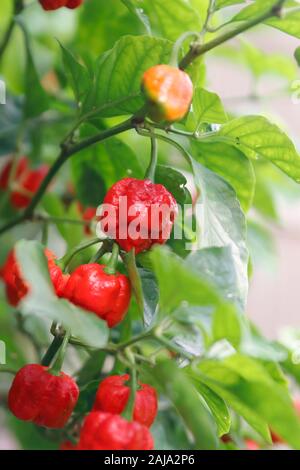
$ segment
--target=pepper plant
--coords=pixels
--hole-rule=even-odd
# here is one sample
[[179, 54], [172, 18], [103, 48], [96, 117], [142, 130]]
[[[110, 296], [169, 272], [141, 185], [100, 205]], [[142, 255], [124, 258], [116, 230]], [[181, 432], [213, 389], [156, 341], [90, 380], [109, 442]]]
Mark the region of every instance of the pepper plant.
[[[0, 104], [0, 237], [1, 274], [0, 339], [7, 352], [0, 369], [1, 397], [7, 427], [23, 448], [78, 450], [224, 449], [267, 448], [279, 441], [300, 450], [300, 421], [291, 392], [291, 383], [300, 382], [300, 370], [291, 344], [266, 340], [247, 316], [247, 290], [257, 252], [249, 252], [254, 237], [267, 244], [269, 235], [252, 214], [274, 221], [277, 217], [274, 194], [300, 182], [300, 157], [290, 138], [268, 118], [258, 115], [234, 115], [228, 112], [206, 78], [207, 59], [212, 53], [247, 64], [256, 80], [269, 71], [290, 80], [297, 77], [298, 49], [294, 57], [266, 56], [241, 36], [256, 27], [300, 37], [300, 12], [296, 2], [285, 0], [166, 0], [67, 0], [2, 0], [0, 7], [0, 68], [5, 104]], [[139, 216], [135, 236], [129, 230], [134, 218], [126, 208], [127, 223], [120, 221], [122, 195]], [[162, 211], [155, 230], [151, 210], [164, 206], [169, 210], [168, 218]], [[104, 203], [114, 210], [115, 220], [98, 208]]]

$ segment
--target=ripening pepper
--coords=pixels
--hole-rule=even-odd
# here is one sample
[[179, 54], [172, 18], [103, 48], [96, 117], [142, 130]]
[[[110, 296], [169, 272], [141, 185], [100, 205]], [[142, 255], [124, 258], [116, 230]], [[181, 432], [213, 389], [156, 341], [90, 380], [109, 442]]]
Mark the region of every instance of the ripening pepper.
[[84, 208], [79, 202], [78, 204], [78, 208], [83, 220], [87, 222], [87, 225], [84, 226], [84, 231], [86, 235], [91, 235], [92, 233], [91, 227], [90, 226], [90, 222], [96, 217], [97, 209], [97, 208], [92, 207], [88, 207]]
[[12, 176], [11, 173], [13, 169], [13, 160], [9, 160], [3, 168], [0, 175], [0, 189], [5, 190], [7, 190], [9, 185], [9, 181], [11, 177], [12, 177], [12, 184], [20, 178], [22, 174], [28, 171], [29, 167], [29, 163], [27, 157], [23, 156], [25, 157], [20, 158], [16, 164], [14, 171], [14, 175]]
[[134, 248], [136, 254], [150, 249], [153, 244], [163, 244], [169, 239], [172, 229], [175, 217], [178, 210], [176, 200], [168, 190], [161, 184], [155, 184], [148, 180], [140, 180], [132, 178], [125, 178], [114, 184], [107, 193], [104, 199], [104, 205], [102, 214], [100, 218], [103, 232], [117, 241], [121, 248], [128, 252]]
[[[15, 256], [14, 250], [11, 250], [4, 265], [0, 271], [0, 276], [4, 282], [6, 287], [6, 293], [8, 301], [12, 306], [17, 306], [21, 299], [28, 293], [29, 287], [23, 279], [22, 276], [21, 271]], [[55, 256], [49, 249], [45, 249], [44, 253], [48, 260], [48, 266], [50, 275], [56, 294], [60, 297], [62, 296], [64, 287], [68, 279], [68, 275], [64, 275], [60, 267], [55, 264]]]
[[119, 273], [113, 274], [109, 274], [105, 272], [106, 266], [95, 263], [92, 263], [79, 266], [71, 275], [64, 289], [63, 296], [73, 303], [87, 310], [92, 312], [107, 322], [110, 328], [116, 325], [122, 321], [126, 314], [129, 306], [131, 295], [131, 288], [129, 280], [125, 275]]
[[56, 10], [62, 7], [66, 6], [67, 0], [39, 0], [40, 3], [43, 9], [47, 11]]
[[77, 402], [79, 395], [79, 390], [75, 381], [69, 376], [62, 372], [58, 375], [53, 375], [49, 372], [49, 368], [36, 364], [31, 364], [25, 366], [19, 370], [14, 379], [8, 394], [8, 405], [11, 412], [18, 418], [25, 421], [30, 421], [40, 426], [58, 429], [64, 427], [69, 419]]
[[20, 178], [17, 181], [17, 185], [16, 189], [12, 191], [10, 199], [13, 206], [19, 209], [24, 209], [30, 204], [31, 200], [35, 193], [39, 188], [43, 180], [49, 171], [49, 167], [46, 165], [42, 165], [38, 168], [33, 170], [29, 170], [21, 174]]
[[[121, 414], [124, 410], [127, 404], [130, 394], [130, 387], [126, 384], [131, 376], [127, 374], [121, 376], [117, 375], [108, 377], [101, 382], [98, 388], [93, 409], [95, 411], [102, 411], [114, 414]], [[157, 414], [157, 395], [155, 389], [149, 385], [141, 383], [139, 383], [139, 388], [136, 393], [133, 416], [133, 420], [145, 426], [150, 427], [153, 423]]]
[[149, 68], [144, 74], [142, 78], [142, 89], [148, 101], [148, 111], [150, 116], [153, 121], [163, 121], [172, 122], [180, 120], [187, 114], [193, 98], [193, 84], [188, 74], [178, 68], [169, 65], [161, 64]]
[[80, 438], [78, 446], [78, 450], [152, 450], [154, 445], [152, 436], [148, 428], [135, 421], [129, 422], [119, 415], [109, 413], [93, 411], [86, 417], [80, 434]]

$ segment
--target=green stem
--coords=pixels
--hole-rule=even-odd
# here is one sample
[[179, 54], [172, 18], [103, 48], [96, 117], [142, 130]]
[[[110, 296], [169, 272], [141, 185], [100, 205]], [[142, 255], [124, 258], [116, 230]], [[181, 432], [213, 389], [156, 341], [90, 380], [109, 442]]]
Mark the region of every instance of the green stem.
[[186, 69], [194, 60], [222, 44], [242, 33], [261, 23], [274, 16], [279, 16], [283, 5], [286, 0], [278, 0], [276, 4], [271, 7], [267, 12], [265, 12], [249, 21], [242, 24], [230, 31], [225, 32], [214, 39], [204, 44], [198, 41], [191, 45], [189, 52], [184, 56], [179, 65], [181, 69]]
[[109, 247], [107, 243], [105, 242], [104, 241], [102, 245], [99, 249], [92, 257], [90, 260], [90, 263], [97, 263], [103, 256], [105, 254], [109, 251]]
[[69, 343], [70, 335], [70, 331], [66, 331], [60, 348], [58, 351], [57, 358], [56, 358], [54, 363], [50, 369], [49, 368], [49, 373], [56, 376], [60, 375], [62, 368], [67, 348]]
[[186, 40], [187, 38], [192, 36], [198, 38], [199, 40], [200, 33], [196, 32], [189, 31], [181, 35], [177, 40], [174, 45], [170, 61], [170, 65], [176, 67], [178, 67], [178, 58], [180, 50], [181, 49], [183, 44]]
[[16, 375], [18, 371], [15, 369], [5, 366], [0, 366], [0, 373], [5, 373], [9, 374]]
[[50, 346], [44, 356], [41, 363], [42, 363], [43, 366], [49, 367], [57, 353], [62, 344], [63, 340], [63, 337], [61, 336], [55, 336]]
[[155, 136], [151, 134], [151, 156], [150, 163], [145, 175], [145, 179], [151, 180], [154, 184], [155, 180], [155, 176], [158, 158], [157, 145], [157, 141]]
[[134, 410], [136, 393], [138, 387], [137, 380], [137, 375], [135, 365], [134, 358], [133, 354], [128, 352], [128, 356], [130, 361], [131, 367], [130, 379], [129, 381], [130, 393], [128, 401], [124, 410], [121, 415], [128, 421], [132, 421], [133, 419]]
[[108, 263], [105, 269], [103, 270], [108, 274], [115, 275], [117, 271], [117, 267], [119, 255], [119, 245], [116, 243], [114, 243], [112, 251], [112, 254]]
[[153, 337], [153, 330], [149, 330], [133, 337], [129, 340], [125, 342], [121, 343], [120, 342], [117, 346], [118, 350], [122, 350], [136, 343], [145, 339], [149, 339], [149, 338]]
[[71, 262], [76, 255], [82, 251], [96, 244], [103, 242], [103, 240], [98, 238], [96, 238], [82, 243], [74, 248], [62, 258], [59, 260], [59, 264], [61, 267], [63, 271], [67, 270]]
[[193, 356], [186, 352], [180, 347], [175, 344], [175, 343], [168, 339], [164, 336], [156, 335], [155, 338], [158, 342], [167, 348], [167, 349], [177, 353], [179, 355], [184, 357], [189, 360], [193, 360]]

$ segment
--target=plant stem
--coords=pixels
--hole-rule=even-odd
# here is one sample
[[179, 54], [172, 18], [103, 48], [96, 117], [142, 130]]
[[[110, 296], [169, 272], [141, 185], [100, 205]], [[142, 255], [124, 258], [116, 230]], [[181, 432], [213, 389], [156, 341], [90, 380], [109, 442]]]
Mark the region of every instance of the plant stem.
[[256, 17], [242, 24], [230, 31], [225, 32], [214, 39], [210, 41], [205, 44], [201, 44], [201, 42], [194, 42], [191, 46], [189, 52], [184, 56], [179, 65], [181, 69], [186, 69], [193, 61], [207, 52], [224, 43], [242, 33], [261, 23], [274, 16], [279, 16], [283, 5], [286, 0], [278, 0], [278, 2], [274, 5], [267, 11]]
[[189, 360], [193, 360], [193, 356], [186, 352], [172, 341], [163, 336], [157, 335], [156, 334], [155, 339], [169, 350], [170, 350], [177, 353], [179, 355], [184, 357]]
[[132, 365], [131, 369], [129, 385], [130, 387], [130, 393], [128, 401], [122, 415], [126, 420], [131, 421], [133, 420], [133, 416], [135, 403], [136, 392], [138, 387], [137, 380], [137, 375], [133, 355], [128, 356]]
[[114, 243], [112, 251], [112, 254], [106, 267], [104, 270], [107, 274], [115, 275], [117, 270], [116, 269], [118, 261], [119, 253], [119, 245], [116, 243]]
[[153, 337], [153, 330], [149, 330], [133, 337], [129, 340], [125, 342], [121, 343], [117, 345], [117, 349], [120, 350], [124, 349], [136, 343], [145, 339], [151, 339], [149, 338]]
[[102, 240], [98, 238], [94, 239], [83, 242], [79, 245], [75, 247], [62, 258], [58, 261], [63, 271], [65, 271], [68, 267], [72, 260], [77, 254], [86, 249], [94, 245], [101, 243], [103, 240]]
[[5, 366], [0, 366], [0, 373], [6, 373], [14, 375], [16, 375], [16, 374], [18, 371], [12, 368]]
[[65, 331], [65, 333], [60, 347], [58, 351], [57, 358], [56, 358], [54, 363], [50, 369], [49, 368], [49, 372], [53, 375], [60, 375], [64, 360], [70, 337], [70, 331]]
[[58, 351], [61, 346], [63, 341], [63, 337], [58, 335], [59, 336], [55, 336], [50, 346], [47, 351], [42, 360], [42, 365], [45, 366], [49, 367], [51, 363], [56, 355]]
[[150, 134], [151, 136], [151, 152], [150, 163], [145, 175], [145, 179], [151, 180], [154, 184], [155, 180], [155, 176], [158, 158], [157, 151], [157, 141], [155, 136]]

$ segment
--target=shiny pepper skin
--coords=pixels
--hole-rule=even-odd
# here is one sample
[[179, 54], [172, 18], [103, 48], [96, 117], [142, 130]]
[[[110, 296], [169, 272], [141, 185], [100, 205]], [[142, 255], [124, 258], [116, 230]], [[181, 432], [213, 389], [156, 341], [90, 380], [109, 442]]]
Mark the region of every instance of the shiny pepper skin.
[[74, 9], [80, 6], [83, 2], [83, 0], [39, 0], [40, 3], [44, 10], [48, 11], [55, 10], [60, 9], [58, 8], [66, 7], [70, 9]]
[[77, 402], [79, 395], [79, 390], [77, 385], [71, 377], [62, 372], [58, 376], [52, 375], [48, 372], [48, 368], [37, 364], [31, 364], [25, 366], [19, 370], [14, 379], [8, 395], [8, 405], [11, 412], [18, 418], [25, 421], [31, 421], [37, 425], [56, 429], [63, 428], [69, 419]]
[[105, 271], [105, 266], [94, 263], [79, 266], [71, 275], [64, 289], [63, 295], [71, 302], [85, 309], [94, 313], [99, 317], [106, 321], [109, 327], [113, 327], [122, 321], [126, 314], [129, 306], [131, 294], [131, 288], [129, 280], [125, 275], [119, 273], [113, 274], [107, 274]]
[[[130, 392], [130, 387], [126, 383], [130, 378], [128, 374], [120, 376], [112, 376], [108, 377], [101, 382], [98, 389], [93, 409], [94, 411], [98, 410], [114, 414], [121, 414], [125, 408], [129, 398]], [[135, 400], [133, 420], [149, 428], [153, 423], [157, 414], [157, 395], [155, 389], [149, 385], [145, 384], [139, 383], [140, 389], [137, 390]]]
[[119, 415], [109, 413], [92, 411], [86, 418], [82, 427], [78, 447], [79, 450], [152, 450], [154, 445], [152, 436], [148, 428], [135, 421], [129, 422]]
[[56, 10], [62, 7], [66, 6], [66, 0], [39, 0], [40, 3], [44, 10], [49, 11]]
[[[6, 286], [6, 293], [9, 303], [13, 306], [17, 306], [22, 298], [28, 293], [29, 288], [24, 281], [18, 264], [15, 257], [14, 250], [11, 250], [4, 265], [0, 271], [0, 275]], [[60, 268], [55, 263], [55, 255], [49, 250], [45, 248], [45, 255], [48, 260], [48, 266], [51, 279], [57, 295], [62, 297], [63, 290], [68, 279], [68, 276], [63, 274]]]
[[149, 114], [152, 120], [157, 122], [162, 121], [172, 122], [180, 120], [187, 114], [193, 98], [193, 84], [188, 74], [178, 68], [163, 64], [154, 66], [147, 70], [144, 74], [142, 80], [142, 89], [148, 101], [149, 109]]
[[[112, 186], [104, 198], [104, 204], [110, 205], [116, 209], [116, 213], [110, 210], [108, 217], [105, 208], [101, 216], [101, 220], [102, 230], [109, 236], [117, 241], [121, 248], [128, 252], [134, 249], [136, 254], [150, 249], [153, 244], [163, 244], [169, 239], [172, 229], [175, 217], [178, 210], [176, 200], [168, 190], [161, 184], [154, 184], [149, 180], [140, 180], [132, 178], [126, 178], [119, 181]], [[152, 208], [168, 208], [168, 217], [156, 217], [157, 223], [151, 217]], [[130, 232], [130, 226], [133, 220], [137, 218], [140, 220], [140, 226], [139, 233], [133, 237]], [[122, 210], [122, 199], [127, 196], [127, 211]]]

